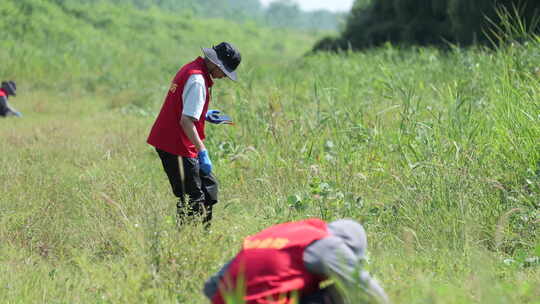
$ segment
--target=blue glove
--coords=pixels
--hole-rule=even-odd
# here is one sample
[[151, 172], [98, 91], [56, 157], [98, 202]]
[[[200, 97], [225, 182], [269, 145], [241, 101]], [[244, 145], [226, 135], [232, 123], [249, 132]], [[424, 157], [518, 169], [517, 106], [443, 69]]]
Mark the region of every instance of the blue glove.
[[219, 114], [222, 112], [218, 110], [208, 110], [205, 117], [205, 120], [211, 123], [216, 124], [233, 124], [232, 119], [228, 116], [223, 114]]
[[208, 110], [205, 117], [206, 121], [208, 121], [212, 123], [216, 123], [213, 120], [213, 119], [215, 116], [222, 112], [218, 110]]
[[207, 150], [203, 150], [198, 153], [198, 158], [200, 169], [206, 175], [211, 173], [212, 169], [212, 164], [208, 154], [208, 152]]

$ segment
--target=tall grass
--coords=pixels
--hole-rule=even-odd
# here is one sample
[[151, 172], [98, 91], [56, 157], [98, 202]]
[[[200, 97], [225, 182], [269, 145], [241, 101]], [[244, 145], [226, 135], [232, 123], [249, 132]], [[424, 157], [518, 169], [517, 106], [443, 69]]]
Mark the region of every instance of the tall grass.
[[[330, 220], [347, 217], [359, 220], [367, 229], [370, 247], [370, 270], [380, 279], [395, 303], [538, 303], [540, 287], [538, 261], [540, 242], [538, 234], [540, 194], [540, 76], [540, 40], [510, 45], [495, 51], [473, 49], [444, 52], [429, 48], [401, 49], [390, 46], [362, 53], [322, 54], [299, 58], [306, 49], [297, 41], [312, 41], [310, 37], [292, 36], [283, 41], [284, 51], [265, 47], [269, 42], [284, 39], [263, 29], [237, 39], [245, 54], [238, 83], [216, 82], [213, 107], [226, 111], [237, 121], [234, 127], [209, 126], [207, 144], [222, 188], [211, 231], [194, 224], [177, 229], [174, 220], [174, 200], [158, 159], [145, 140], [167, 83], [181, 62], [198, 55], [198, 45], [178, 43], [178, 49], [168, 49], [169, 41], [163, 38], [155, 52], [142, 39], [145, 35], [173, 33], [169, 28], [177, 19], [160, 11], [141, 12], [127, 8], [107, 7], [114, 11], [106, 13], [97, 6], [94, 14], [120, 23], [131, 14], [151, 20], [159, 31], [140, 29], [137, 33], [119, 25], [112, 36], [100, 31], [99, 44], [90, 38], [75, 40], [88, 45], [70, 55], [59, 52], [66, 44], [51, 44], [49, 56], [42, 55], [32, 40], [20, 41], [22, 52], [18, 54], [14, 45], [0, 50], [0, 57], [13, 60], [0, 68], [3, 75], [16, 77], [23, 88], [13, 104], [26, 115], [23, 119], [0, 119], [0, 188], [0, 296], [5, 303], [206, 303], [201, 292], [202, 282], [236, 252], [242, 238], [272, 224], [314, 216]], [[0, 3], [1, 9], [18, 10], [24, 2], [55, 12], [58, 8], [43, 0]], [[206, 30], [204, 40], [187, 30], [184, 38], [211, 43], [234, 35]], [[223, 21], [192, 20], [192, 32], [221, 26]], [[62, 26], [58, 30], [93, 33], [95, 26]], [[96, 80], [99, 74], [115, 81]]]

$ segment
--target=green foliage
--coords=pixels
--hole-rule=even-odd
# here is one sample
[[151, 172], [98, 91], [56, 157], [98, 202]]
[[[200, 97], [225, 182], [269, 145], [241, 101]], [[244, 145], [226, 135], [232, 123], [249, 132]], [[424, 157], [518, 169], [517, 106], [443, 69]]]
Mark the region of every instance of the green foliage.
[[[115, 5], [103, 1], [83, 5], [77, 1], [13, 0], [0, 3], [0, 27], [8, 30], [3, 32], [3, 46], [0, 50], [0, 75], [6, 78], [32, 80], [27, 85], [36, 88], [53, 88], [57, 90], [70, 90], [95, 92], [114, 96], [112, 107], [121, 107], [130, 102], [140, 106], [149, 103], [152, 98], [161, 98], [161, 90], [158, 95], [151, 94], [157, 90], [149, 84], [148, 79], [161, 79], [158, 89], [165, 85], [182, 63], [193, 58], [194, 54], [201, 54], [200, 47], [207, 47], [222, 41], [231, 41], [244, 53], [248, 67], [250, 62], [269, 63], [276, 62], [299, 49], [308, 51], [313, 40], [312, 36], [283, 29], [284, 34], [289, 33], [292, 39], [283, 40], [276, 36], [271, 29], [264, 29], [252, 24], [242, 25], [220, 19], [198, 19], [189, 15], [179, 16], [154, 7], [146, 10], [135, 9], [131, 4]], [[276, 49], [282, 54], [267, 51]]]
[[[182, 15], [194, 15], [199, 17], [212, 18], [221, 18], [242, 23], [249, 22], [253, 22], [265, 26], [292, 28], [308, 30], [320, 30], [333, 31], [337, 30], [345, 14], [335, 13], [325, 10], [320, 10], [312, 12], [307, 12], [300, 10], [298, 6], [289, 0], [282, 0], [271, 3], [268, 8], [263, 7], [258, 0], [156, 0], [118, 0], [113, 3], [123, 5], [133, 5], [140, 9], [148, 9], [153, 7], [157, 7]], [[108, 2], [101, 0], [51, 0], [52, 2], [63, 5], [68, 4], [93, 3]]]
[[[493, 30], [499, 28], [508, 20], [512, 24], [521, 23], [520, 35], [540, 32], [540, 25], [537, 21], [540, 17], [540, 2], [533, 0], [503, 0], [499, 1], [487, 0], [476, 1], [462, 0], [379, 0], [366, 3], [358, 0], [349, 17], [344, 31], [339, 38], [327, 38], [321, 41], [316, 45], [315, 50], [360, 49], [380, 45], [386, 42], [403, 44], [428, 45], [439, 45], [448, 46], [449, 43], [461, 45], [470, 45], [474, 43], [487, 43], [499, 37], [493, 34]], [[514, 18], [508, 19], [508, 15]]]
[[291, 27], [301, 29], [338, 30], [341, 20], [344, 19], [345, 15], [324, 10], [318, 10], [310, 12], [303, 12], [298, 5], [290, 0], [281, 0], [279, 1], [271, 2], [268, 7], [264, 12], [265, 24], [278, 28]]

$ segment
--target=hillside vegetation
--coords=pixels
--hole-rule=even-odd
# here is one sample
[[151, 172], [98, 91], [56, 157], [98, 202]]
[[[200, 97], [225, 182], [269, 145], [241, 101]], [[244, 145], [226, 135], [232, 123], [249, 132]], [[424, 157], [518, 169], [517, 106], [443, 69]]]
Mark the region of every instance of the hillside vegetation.
[[[226, 22], [220, 19], [184, 19], [157, 8], [146, 10], [112, 4], [58, 5], [52, 1], [18, 0], [0, 2], [0, 29], [8, 28], [0, 53], [0, 77], [16, 80], [21, 88], [11, 104], [25, 115], [20, 119], [0, 119], [0, 297], [3, 303], [207, 303], [201, 292], [203, 282], [237, 251], [244, 237], [274, 223], [313, 217], [329, 220], [346, 217], [362, 221], [368, 233], [370, 262], [366, 267], [381, 281], [394, 303], [539, 303], [540, 295], [540, 210], [540, 38], [495, 49], [453, 49], [447, 52], [429, 48], [400, 49], [389, 45], [360, 53], [303, 55], [319, 37]], [[155, 151], [145, 141], [169, 82], [180, 65], [200, 54], [200, 47], [226, 40], [236, 43], [244, 55], [237, 84], [226, 80], [216, 81], [213, 105], [235, 118], [235, 126], [208, 126], [207, 146], [221, 184], [220, 200], [210, 232], [195, 224], [177, 228], [174, 218], [175, 202]]]
[[203, 47], [207, 47], [225, 40], [234, 42], [244, 53], [246, 66], [262, 71], [267, 67], [309, 50], [315, 37], [285, 29], [279, 30], [280, 35], [286, 35], [289, 39], [281, 39], [274, 30], [247, 24], [240, 24], [219, 19], [201, 19], [169, 13], [156, 7], [143, 10], [137, 9], [130, 5], [113, 5], [103, 1], [95, 4], [81, 4], [74, 1], [67, 1], [63, 4], [55, 4], [62, 1], [32, 0], [7, 0], [0, 4], [1, 23], [3, 43], [0, 53], [0, 75], [5, 78], [23, 79], [34, 88], [52, 88], [63, 91], [71, 90], [111, 94], [128, 91], [143, 98], [158, 85], [165, 87], [173, 73], [187, 60], [191, 59]]
[[[284, 0], [274, 1], [265, 6], [258, 0], [115, 0], [114, 4], [131, 4], [138, 8], [145, 9], [153, 7], [158, 7], [175, 14], [186, 15], [191, 15], [208, 18], [223, 18], [227, 20], [239, 22], [254, 22], [262, 26], [267, 26], [283, 28], [292, 28], [304, 30], [317, 30], [336, 31], [345, 15], [345, 14], [322, 9], [311, 11], [304, 11], [294, 2], [290, 0]], [[97, 3], [103, 0], [50, 0], [60, 4]]]

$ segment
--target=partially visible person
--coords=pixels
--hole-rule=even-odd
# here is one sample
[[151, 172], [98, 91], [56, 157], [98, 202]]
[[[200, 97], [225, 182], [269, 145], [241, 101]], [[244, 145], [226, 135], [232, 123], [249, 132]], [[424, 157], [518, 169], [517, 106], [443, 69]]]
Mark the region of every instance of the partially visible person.
[[16, 83], [13, 81], [2, 81], [0, 88], [0, 117], [4, 117], [11, 116], [22, 117], [21, 113], [16, 110], [9, 105], [8, 99], [12, 96], [16, 96]]
[[[362, 266], [366, 258], [367, 240], [364, 229], [361, 224], [352, 220], [345, 219], [327, 223], [319, 219], [306, 220], [275, 225], [244, 239], [240, 252], [205, 283], [204, 294], [214, 304], [226, 303], [225, 298], [239, 291], [243, 294], [243, 301], [248, 304], [338, 304], [347, 303], [347, 295], [343, 290], [364, 296], [370, 301], [380, 303], [389, 303], [387, 295], [379, 284]], [[344, 288], [337, 288], [333, 283], [321, 289], [321, 283], [333, 278], [342, 283]], [[293, 302], [296, 296], [299, 302]]]

